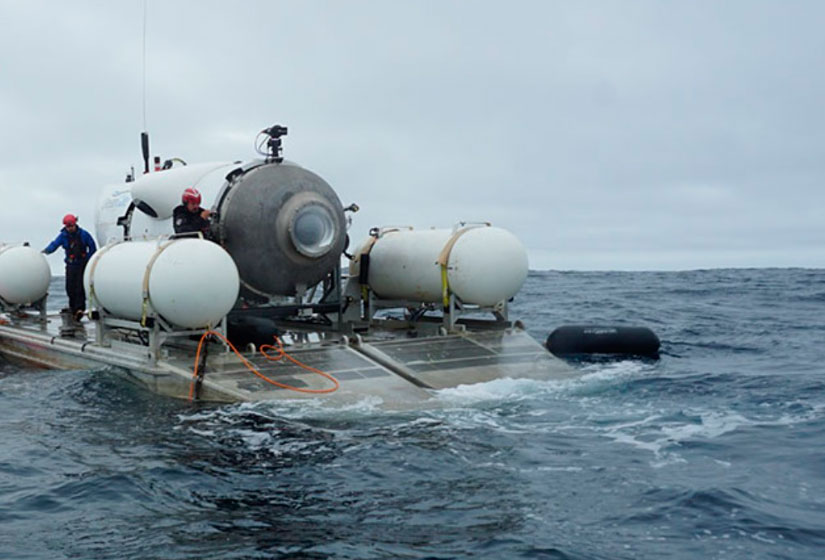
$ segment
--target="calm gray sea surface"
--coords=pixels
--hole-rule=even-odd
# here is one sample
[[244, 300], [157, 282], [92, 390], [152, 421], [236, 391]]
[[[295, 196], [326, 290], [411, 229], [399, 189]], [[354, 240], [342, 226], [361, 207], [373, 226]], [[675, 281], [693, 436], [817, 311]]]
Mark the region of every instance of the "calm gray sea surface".
[[62, 372], [20, 369], [0, 360], [0, 559], [459, 558], [636, 559], [780, 558], [820, 560], [825, 549], [825, 269], [747, 269], [679, 272], [534, 272], [511, 309], [540, 341], [557, 325], [579, 323], [649, 326], [663, 339], [661, 361], [578, 362], [581, 378], [562, 383], [505, 380], [440, 392], [438, 409], [400, 413], [386, 412], [368, 400], [347, 409], [330, 410], [318, 404], [197, 405], [158, 397], [103, 370]]

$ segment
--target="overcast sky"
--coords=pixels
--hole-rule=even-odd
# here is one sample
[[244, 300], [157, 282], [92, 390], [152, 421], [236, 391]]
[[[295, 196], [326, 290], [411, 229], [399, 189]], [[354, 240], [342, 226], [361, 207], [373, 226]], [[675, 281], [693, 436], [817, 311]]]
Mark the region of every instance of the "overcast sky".
[[43, 246], [57, 234], [63, 213], [78, 212], [82, 225], [93, 231], [94, 202], [102, 184], [121, 182], [131, 166], [141, 167], [139, 133], [148, 128], [153, 154], [194, 162], [251, 159], [257, 131], [276, 122], [286, 125], [285, 156], [325, 177], [346, 204], [360, 204], [350, 236], [360, 240], [375, 225], [449, 226], [458, 221], [487, 221], [515, 232], [529, 250], [531, 269], [658, 270], [755, 266], [825, 267], [825, 2], [753, 1], [676, 2], [432, 1], [147, 1], [144, 98], [144, 0], [48, 2], [0, 0], [0, 147], [1, 239]]

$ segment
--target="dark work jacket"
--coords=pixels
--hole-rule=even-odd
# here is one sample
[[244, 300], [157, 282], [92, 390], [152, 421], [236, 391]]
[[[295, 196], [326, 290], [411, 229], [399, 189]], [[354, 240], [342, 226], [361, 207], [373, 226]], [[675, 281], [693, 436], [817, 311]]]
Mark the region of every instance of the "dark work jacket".
[[183, 203], [174, 209], [173, 214], [173, 225], [175, 233], [180, 233], [201, 232], [206, 234], [210, 226], [209, 220], [202, 218], [200, 214], [203, 210], [200, 206], [196, 212], [189, 212]]

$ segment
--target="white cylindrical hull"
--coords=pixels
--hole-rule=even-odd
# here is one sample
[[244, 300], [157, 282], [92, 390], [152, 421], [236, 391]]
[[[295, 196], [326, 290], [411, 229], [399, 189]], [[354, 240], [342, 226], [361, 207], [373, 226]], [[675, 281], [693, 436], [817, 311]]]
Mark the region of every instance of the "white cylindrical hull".
[[0, 245], [0, 298], [11, 304], [29, 304], [39, 300], [47, 293], [51, 277], [51, 272], [46, 258], [37, 250], [25, 245]]
[[[528, 266], [526, 249], [513, 234], [503, 229], [494, 227], [472, 227], [457, 231], [445, 229], [421, 230], [401, 230], [384, 232], [373, 244], [369, 252], [370, 261], [368, 279], [369, 286], [379, 298], [431, 302], [442, 301], [443, 278], [439, 258], [446, 259], [448, 289], [464, 303], [487, 306], [509, 299], [517, 293], [526, 279]], [[358, 264], [353, 272], [357, 273]]]
[[147, 312], [153, 310], [171, 324], [185, 328], [199, 328], [215, 325], [229, 312], [236, 302], [240, 286], [237, 268], [228, 253], [215, 243], [199, 239], [184, 239], [122, 242], [105, 247], [95, 254], [87, 266], [84, 281], [94, 307], [101, 307], [112, 316], [138, 321], [144, 318]]
[[206, 163], [179, 167], [159, 172], [142, 175], [131, 185], [131, 196], [136, 201], [141, 201], [154, 211], [157, 218], [162, 219], [170, 218], [175, 207], [181, 204], [183, 191], [190, 187], [196, 188], [202, 195], [202, 206], [207, 208], [211, 205], [225, 181], [226, 174], [238, 164], [226, 163]]

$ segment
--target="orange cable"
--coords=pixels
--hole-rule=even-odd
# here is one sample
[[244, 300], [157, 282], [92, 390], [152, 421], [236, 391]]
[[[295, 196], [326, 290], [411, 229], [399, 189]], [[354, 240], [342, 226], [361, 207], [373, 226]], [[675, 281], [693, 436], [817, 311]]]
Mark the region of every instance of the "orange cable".
[[266, 382], [281, 388], [298, 392], [318, 394], [334, 392], [339, 388], [340, 384], [333, 376], [310, 366], [304, 364], [291, 356], [283, 350], [283, 345], [278, 337], [274, 336], [275, 341], [277, 342], [279, 355], [273, 358], [264, 351], [264, 348], [275, 348], [275, 346], [269, 345], [264, 345], [259, 349], [266, 359], [272, 361], [277, 361], [284, 357], [303, 368], [314, 373], [321, 375], [334, 383], [334, 387], [323, 389], [304, 389], [280, 383], [269, 378], [258, 371], [234, 346], [224, 335], [216, 331], [208, 330], [201, 337], [196, 352], [192, 380], [190, 384], [189, 397], [189, 401], [193, 400], [195, 382], [197, 375], [199, 359], [202, 347], [204, 342], [209, 335], [215, 335], [227, 344], [252, 373]]
[[[296, 390], [311, 393], [323, 393], [335, 391], [339, 386], [339, 381], [330, 374], [303, 363], [288, 354], [283, 348], [283, 344], [277, 335], [272, 336], [277, 344], [277, 348], [272, 345], [263, 345], [259, 348], [261, 353], [267, 360], [274, 361], [278, 361], [285, 357], [295, 364], [311, 372], [316, 373], [332, 381], [335, 386], [334, 388], [321, 390], [313, 390], [293, 388]], [[266, 353], [265, 348], [274, 348], [278, 353], [277, 357], [273, 357]]]

